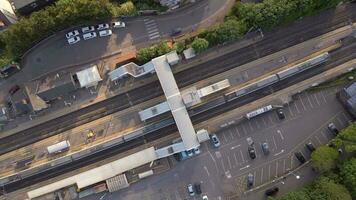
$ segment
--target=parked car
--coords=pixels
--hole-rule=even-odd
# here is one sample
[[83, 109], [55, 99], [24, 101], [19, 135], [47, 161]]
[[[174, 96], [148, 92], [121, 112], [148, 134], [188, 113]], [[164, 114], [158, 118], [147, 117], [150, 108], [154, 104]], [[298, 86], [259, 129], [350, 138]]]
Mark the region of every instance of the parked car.
[[254, 179], [254, 175], [251, 173], [249, 173], [246, 178], [247, 180], [247, 187], [252, 187], [253, 185]]
[[100, 30], [109, 29], [109, 24], [105, 23], [103, 24], [98, 24], [96, 28], [98, 29], [96, 30]]
[[197, 155], [201, 153], [201, 151], [199, 147], [197, 147], [193, 149], [194, 154]]
[[71, 45], [76, 43], [80, 41], [80, 37], [78, 36], [74, 36], [76, 37], [72, 37], [67, 40], [68, 44], [70, 44]]
[[295, 155], [299, 162], [302, 164], [306, 162], [305, 158], [301, 152], [295, 152]]
[[265, 195], [270, 196], [275, 195], [279, 190], [279, 188], [275, 186], [275, 187], [268, 189], [265, 191]]
[[246, 139], [249, 146], [253, 146], [254, 144], [254, 142], [251, 137], [249, 137]]
[[188, 157], [192, 157], [194, 154], [193, 155], [193, 150], [188, 150], [186, 151], [188, 156]]
[[267, 142], [265, 142], [261, 144], [261, 147], [264, 154], [267, 155], [269, 154], [269, 147]]
[[124, 22], [118, 21], [114, 22], [112, 24], [113, 29], [114, 28], [124, 28], [126, 26]]
[[87, 26], [82, 28], [82, 33], [86, 33], [95, 31], [95, 30], [94, 26]]
[[280, 120], [281, 120], [285, 119], [285, 115], [282, 108], [278, 108], [280, 109], [277, 109], [277, 115]]
[[306, 144], [306, 148], [311, 152], [315, 151], [315, 149], [314, 145], [310, 142]]
[[214, 147], [218, 148], [220, 145], [220, 141], [217, 136], [218, 135], [215, 134], [211, 135], [210, 139], [211, 137], [211, 141]]
[[194, 187], [196, 194], [200, 195], [202, 192], [200, 183], [196, 183], [195, 182]]
[[88, 40], [96, 37], [98, 35], [94, 32], [90, 32], [90, 33], [83, 34], [83, 36], [84, 40]]
[[112, 35], [112, 31], [110, 30], [103, 30], [99, 32], [100, 37], [103, 37]]
[[248, 148], [248, 152], [251, 159], [255, 159], [256, 157], [256, 152], [254, 147], [250, 146]]
[[67, 39], [74, 37], [79, 35], [79, 31], [78, 30], [74, 30], [72, 31], [67, 33], [66, 36]]
[[336, 127], [334, 123], [330, 123], [328, 126], [328, 129], [335, 135], [337, 135], [339, 132], [338, 128]]
[[16, 93], [20, 88], [20, 86], [19, 85], [15, 85], [11, 87], [8, 92], [9, 92], [10, 95], [12, 95]]
[[171, 37], [178, 36], [180, 33], [181, 35], [182, 29], [183, 28], [178, 27], [176, 28], [175, 28], [171, 31], [170, 35]]
[[207, 195], [203, 195], [202, 198], [202, 200], [208, 200], [208, 196]]
[[192, 184], [188, 184], [187, 189], [190, 196], [194, 196], [195, 194], [193, 187], [193, 185]]

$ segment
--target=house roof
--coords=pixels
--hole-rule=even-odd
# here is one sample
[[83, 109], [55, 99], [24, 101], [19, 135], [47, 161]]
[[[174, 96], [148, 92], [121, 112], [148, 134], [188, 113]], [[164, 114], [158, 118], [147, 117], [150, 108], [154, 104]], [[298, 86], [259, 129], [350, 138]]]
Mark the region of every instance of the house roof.
[[102, 79], [99, 73], [98, 69], [96, 65], [93, 66], [78, 72], [76, 74], [81, 88], [86, 87], [90, 87], [96, 85], [98, 82], [102, 80]]

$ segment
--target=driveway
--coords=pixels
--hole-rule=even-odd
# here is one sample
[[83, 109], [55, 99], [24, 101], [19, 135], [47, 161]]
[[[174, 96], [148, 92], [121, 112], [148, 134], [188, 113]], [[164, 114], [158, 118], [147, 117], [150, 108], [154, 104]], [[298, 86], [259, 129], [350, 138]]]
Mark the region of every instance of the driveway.
[[[296, 168], [300, 165], [293, 152], [300, 151], [309, 160], [310, 154], [305, 147], [305, 143], [312, 142], [316, 147], [325, 144], [333, 137], [327, 128], [327, 123], [334, 122], [339, 129], [348, 125], [350, 117], [337, 100], [335, 96], [337, 88], [311, 93], [304, 93], [297, 96], [295, 100], [283, 109], [287, 119], [279, 120], [275, 112], [271, 112], [217, 132], [221, 142], [220, 149], [212, 148], [208, 142], [201, 145], [201, 154], [187, 160], [179, 162], [172, 160], [175, 164], [172, 169], [164, 173], [150, 177], [132, 185], [128, 188], [105, 196], [104, 200], [123, 199], [127, 200], [142, 199], [152, 200], [175, 199], [202, 199], [198, 196], [190, 197], [186, 189], [186, 184], [200, 182], [204, 194], [208, 195], [212, 199], [242, 198], [251, 199], [264, 199], [261, 195], [267, 187], [261, 187], [255, 192], [249, 192], [246, 183], [246, 176], [249, 172], [254, 175], [254, 182], [253, 187], [259, 187], [264, 184], [270, 182]], [[257, 154], [257, 159], [251, 159], [248, 154], [246, 138], [253, 138]], [[270, 149], [270, 155], [264, 155], [261, 149], [262, 142], [268, 142]], [[88, 197], [86, 200], [98, 199], [101, 195]], [[289, 189], [287, 185], [281, 188], [282, 193]], [[292, 181], [288, 181], [292, 186], [299, 185]], [[301, 176], [300, 181], [304, 181], [304, 176]]]

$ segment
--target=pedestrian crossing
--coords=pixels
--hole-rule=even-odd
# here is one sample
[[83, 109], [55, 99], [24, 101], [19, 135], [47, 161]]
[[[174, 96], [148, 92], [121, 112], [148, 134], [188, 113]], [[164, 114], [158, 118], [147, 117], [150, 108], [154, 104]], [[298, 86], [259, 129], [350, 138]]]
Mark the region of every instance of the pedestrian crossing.
[[145, 26], [148, 36], [150, 40], [156, 39], [160, 37], [160, 35], [156, 21], [152, 19], [146, 18], [145, 17], [144, 22]]

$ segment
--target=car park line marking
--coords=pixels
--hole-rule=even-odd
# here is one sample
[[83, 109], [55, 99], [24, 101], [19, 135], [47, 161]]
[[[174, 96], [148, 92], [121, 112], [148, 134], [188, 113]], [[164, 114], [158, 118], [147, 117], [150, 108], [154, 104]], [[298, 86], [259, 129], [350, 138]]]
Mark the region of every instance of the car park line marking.
[[234, 157], [236, 165], [237, 166], [241, 165], [238, 163], [238, 160], [235, 152], [233, 153], [234, 155]]
[[314, 106], [311, 101], [308, 94], [307, 96], [306, 94], [306, 96], [311, 107], [312, 108], [314, 108]]
[[230, 148], [232, 150], [236, 148], [240, 147], [240, 145], [237, 145]]
[[284, 138], [280, 130], [277, 130], [277, 134], [278, 132], [282, 140], [284, 140]]
[[237, 126], [233, 128], [237, 130], [236, 131], [239, 137], [241, 137], [238, 127]]
[[286, 170], [286, 160], [284, 158], [283, 163], [283, 174]]
[[242, 156], [243, 163], [245, 163], [245, 161], [242, 151], [240, 149], [241, 158]]
[[324, 91], [321, 91], [322, 96], [325, 103], [327, 103], [327, 101], [324, 94]]
[[324, 134], [323, 130], [320, 131], [320, 132], [324, 139], [328, 141], [329, 140], [327, 136]]
[[242, 170], [246, 169], [250, 167], [250, 165], [247, 165], [239, 169]]
[[283, 153], [284, 153], [284, 149], [281, 150], [281, 151], [273, 155], [276, 156], [277, 156]]
[[317, 141], [319, 144], [320, 145], [322, 145], [322, 143], [320, 139], [315, 135], [316, 136], [314, 136]]
[[267, 123], [266, 120], [262, 117], [263, 122], [266, 127], [267, 127]]
[[256, 182], [256, 171], [254, 171], [254, 175], [253, 184], [253, 186], [257, 185], [255, 184]]
[[273, 119], [272, 121], [271, 115], [268, 115], [268, 118], [272, 125], [274, 124]]
[[222, 135], [224, 139], [225, 143], [229, 142], [228, 141], [225, 135], [226, 134], [222, 134]]
[[242, 128], [244, 133], [247, 134], [248, 132], [247, 133], [245, 126], [244, 128], [244, 124], [241, 125]]
[[293, 104], [295, 107], [299, 115], [300, 112], [301, 113], [298, 107], [296, 102], [294, 100]]
[[263, 182], [263, 172], [264, 168], [262, 166], [261, 171], [261, 185]]
[[228, 130], [228, 131], [231, 138], [232, 141], [234, 138], [234, 137], [233, 133], [231, 129]]
[[248, 121], [248, 122], [251, 132], [255, 131], [254, 130], [251, 123], [251, 120]]
[[307, 110], [303, 101], [301, 97], [301, 95], [298, 95], [300, 101], [305, 112]]
[[279, 163], [277, 159], [276, 165], [275, 176], [276, 177], [278, 177], [278, 165], [279, 167], [278, 163]]
[[345, 115], [345, 112], [342, 112], [342, 115], [345, 119], [345, 121], [349, 121], [349, 118], [346, 113]]
[[268, 181], [270, 179], [271, 173], [271, 165], [269, 165], [268, 172]]
[[275, 139], [274, 134], [272, 137], [273, 139], [273, 141], [275, 148], [276, 151], [278, 149]]
[[229, 167], [229, 169], [232, 169], [233, 168], [230, 160], [230, 156], [228, 154], [227, 156]]
[[209, 177], [210, 175], [210, 174], [207, 168], [207, 166], [205, 166], [203, 167], [206, 172]]
[[319, 107], [321, 105], [316, 94], [317, 93], [313, 93], [313, 95]]
[[344, 126], [344, 122], [339, 119], [339, 117], [336, 118], [336, 119], [341, 126]]

